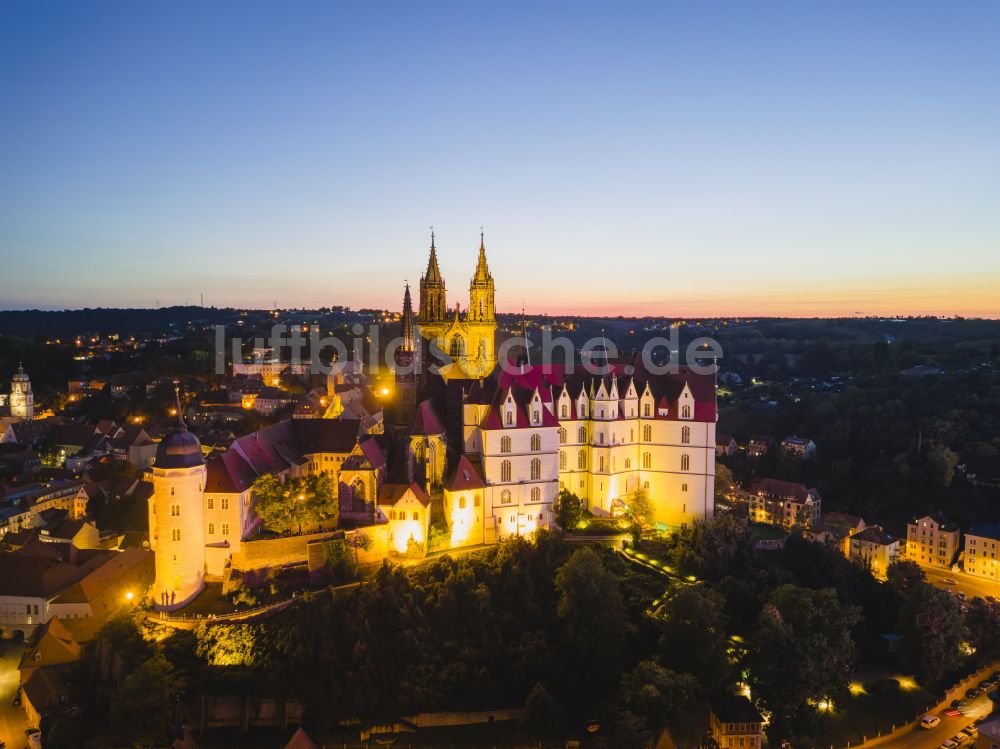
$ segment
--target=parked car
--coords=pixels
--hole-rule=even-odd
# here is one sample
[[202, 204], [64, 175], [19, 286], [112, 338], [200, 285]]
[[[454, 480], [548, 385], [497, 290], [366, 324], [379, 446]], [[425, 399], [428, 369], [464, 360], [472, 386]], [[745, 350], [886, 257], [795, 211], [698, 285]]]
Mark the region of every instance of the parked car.
[[989, 681], [984, 681], [979, 683], [978, 688], [984, 691], [991, 689], [996, 686], [993, 682]]
[[946, 584], [951, 585], [957, 585], [957, 580], [953, 578], [944, 578], [943, 582]]
[[971, 688], [966, 691], [966, 696], [970, 698], [975, 698], [983, 694], [983, 690], [978, 688]]
[[948, 738], [939, 745], [939, 749], [955, 749], [958, 745], [953, 741]]
[[920, 720], [920, 727], [926, 729], [932, 729], [938, 726], [941, 721], [937, 715], [931, 714], [926, 714]]
[[979, 734], [978, 728], [974, 724], [962, 729], [962, 732], [971, 738], [977, 738]]
[[965, 734], [960, 732], [949, 739], [957, 746], [961, 746], [971, 739]]

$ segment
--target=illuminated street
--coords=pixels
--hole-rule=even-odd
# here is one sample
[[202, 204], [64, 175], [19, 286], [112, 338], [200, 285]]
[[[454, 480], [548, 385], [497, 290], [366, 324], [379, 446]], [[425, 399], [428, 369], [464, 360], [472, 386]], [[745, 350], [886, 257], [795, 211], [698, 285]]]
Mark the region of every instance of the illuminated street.
[[19, 684], [19, 675], [17, 669], [22, 649], [20, 643], [14, 643], [8, 640], [2, 640], [0, 646], [4, 650], [0, 659], [0, 741], [5, 742], [7, 749], [20, 749], [25, 743], [25, 729], [28, 727], [23, 710], [20, 706], [13, 706], [12, 703]]
[[944, 740], [949, 738], [974, 721], [982, 721], [992, 710], [992, 702], [984, 695], [970, 701], [969, 705], [964, 715], [953, 717], [946, 717], [942, 710], [934, 711], [941, 719], [940, 725], [933, 729], [928, 730], [917, 727], [890, 741], [879, 745], [888, 749], [936, 749]]
[[[963, 591], [968, 598], [989, 596], [1000, 597], [1000, 583], [995, 582], [976, 577], [960, 572], [955, 572], [937, 568], [921, 567], [928, 581], [937, 587], [951, 591]], [[946, 579], [956, 580], [956, 584], [945, 583]]]

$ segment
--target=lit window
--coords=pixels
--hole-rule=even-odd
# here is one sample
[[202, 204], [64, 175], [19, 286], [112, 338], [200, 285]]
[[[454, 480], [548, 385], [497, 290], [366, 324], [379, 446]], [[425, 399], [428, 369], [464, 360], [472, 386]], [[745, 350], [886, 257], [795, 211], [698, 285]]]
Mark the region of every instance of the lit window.
[[507, 482], [511, 481], [511, 462], [506, 460], [501, 463], [501, 482]]
[[503, 436], [501, 439], [501, 453], [507, 453], [511, 452], [511, 438], [508, 436]]
[[539, 480], [541, 472], [541, 464], [540, 460], [536, 458], [532, 460], [531, 465], [531, 480]]
[[681, 440], [682, 444], [690, 444], [691, 431], [690, 427], [684, 426], [681, 431]]

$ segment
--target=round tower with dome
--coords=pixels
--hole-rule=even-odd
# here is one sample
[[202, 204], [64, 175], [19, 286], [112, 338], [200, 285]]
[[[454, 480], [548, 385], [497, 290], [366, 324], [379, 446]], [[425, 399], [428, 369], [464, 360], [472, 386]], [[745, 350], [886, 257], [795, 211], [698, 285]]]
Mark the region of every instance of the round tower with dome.
[[30, 379], [24, 370], [23, 365], [19, 364], [17, 372], [13, 377], [11, 383], [11, 391], [9, 403], [11, 416], [18, 418], [31, 420], [34, 416], [34, 402]]
[[204, 533], [205, 514], [203, 497], [207, 471], [200, 443], [196, 436], [188, 431], [182, 417], [178, 393], [178, 425], [159, 442], [153, 466], [148, 471], [154, 490], [148, 507], [149, 513], [150, 545], [155, 554], [155, 581], [151, 595], [153, 605], [160, 610], [174, 610], [190, 602], [203, 589], [206, 563]]

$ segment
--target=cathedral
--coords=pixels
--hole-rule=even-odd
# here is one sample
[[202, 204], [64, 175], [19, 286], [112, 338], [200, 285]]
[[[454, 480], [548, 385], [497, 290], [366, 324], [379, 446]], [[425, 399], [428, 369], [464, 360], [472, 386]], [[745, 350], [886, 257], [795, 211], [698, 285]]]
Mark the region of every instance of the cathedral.
[[[442, 369], [442, 374], [449, 379], [455, 377], [473, 379], [490, 376], [496, 364], [495, 336], [496, 328], [494, 282], [487, 263], [484, 240], [482, 232], [477, 265], [470, 284], [469, 305], [465, 314], [461, 313], [459, 304], [449, 310], [446, 298], [446, 285], [439, 268], [434, 235], [432, 231], [429, 262], [425, 274], [421, 277], [419, 291], [419, 308], [415, 327], [422, 338], [434, 344], [440, 352], [450, 357], [451, 363]], [[404, 339], [408, 331], [407, 309], [410, 305], [408, 286], [404, 300]]]

